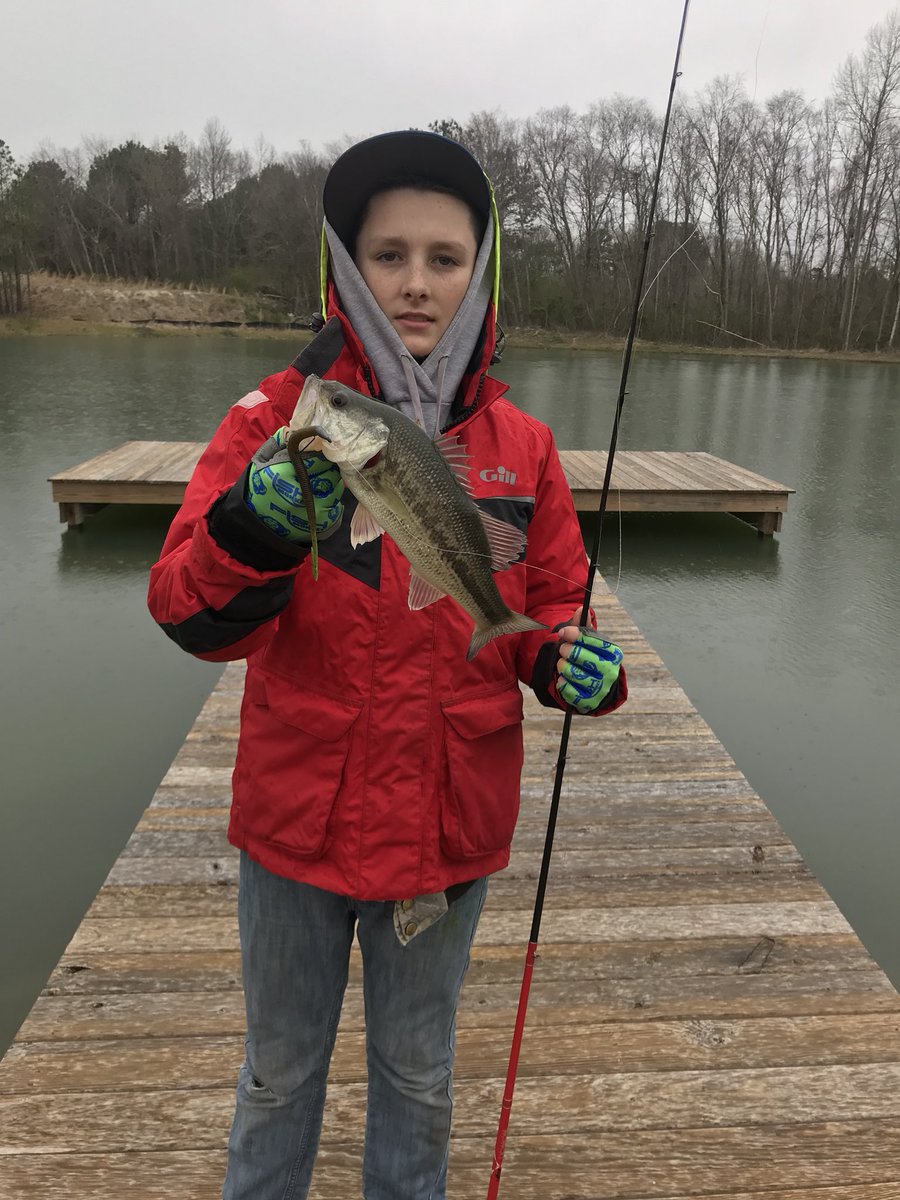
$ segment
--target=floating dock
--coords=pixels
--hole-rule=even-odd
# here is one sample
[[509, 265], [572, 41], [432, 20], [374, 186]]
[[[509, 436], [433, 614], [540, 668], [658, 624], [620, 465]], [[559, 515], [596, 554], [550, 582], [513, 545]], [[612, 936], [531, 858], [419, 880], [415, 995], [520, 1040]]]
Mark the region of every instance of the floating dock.
[[[638, 512], [724, 512], [737, 517], [755, 526], [760, 534], [770, 535], [781, 530], [783, 516], [794, 489], [707, 453], [617, 450], [614, 460], [607, 511]], [[607, 461], [607, 451], [560, 451], [560, 457], [578, 511], [594, 512], [598, 509]]]
[[[900, 1195], [900, 999], [727, 753], [614, 597], [604, 592], [594, 601], [600, 627], [625, 649], [632, 697], [619, 714], [573, 725], [557, 839], [500, 1195], [515, 1200], [894, 1200]], [[12, 1200], [218, 1200], [244, 1026], [236, 921], [236, 855], [224, 839], [243, 667], [226, 669], [140, 823], [0, 1067], [0, 1198]], [[461, 1003], [449, 1194], [463, 1200], [486, 1194], [562, 718], [528, 699], [522, 809], [509, 869], [493, 878]], [[355, 952], [330, 1080], [324, 1132], [311, 1200], [344, 1200], [358, 1195], [365, 1100], [364, 1036], [359, 954]]]
[[[614, 463], [607, 511], [726, 512], [754, 525], [762, 535], [778, 532], [793, 489], [714, 456], [700, 452], [618, 451]], [[185, 442], [131, 441], [51, 477], [52, 498], [59, 506], [60, 522], [80, 526], [86, 515], [108, 504], [180, 504], [188, 481], [205, 444]], [[564, 450], [559, 453], [578, 510], [597, 511], [607, 459], [606, 452]]]

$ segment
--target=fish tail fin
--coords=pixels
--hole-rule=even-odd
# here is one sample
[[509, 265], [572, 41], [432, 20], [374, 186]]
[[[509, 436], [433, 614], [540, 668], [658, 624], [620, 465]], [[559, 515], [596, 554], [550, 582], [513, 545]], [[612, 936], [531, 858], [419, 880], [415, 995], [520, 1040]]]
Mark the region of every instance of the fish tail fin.
[[508, 618], [498, 623], [481, 628], [476, 627], [467, 652], [467, 661], [471, 661], [490, 641], [497, 637], [507, 634], [547, 629], [547, 626], [523, 614], [517, 613], [510, 613]]

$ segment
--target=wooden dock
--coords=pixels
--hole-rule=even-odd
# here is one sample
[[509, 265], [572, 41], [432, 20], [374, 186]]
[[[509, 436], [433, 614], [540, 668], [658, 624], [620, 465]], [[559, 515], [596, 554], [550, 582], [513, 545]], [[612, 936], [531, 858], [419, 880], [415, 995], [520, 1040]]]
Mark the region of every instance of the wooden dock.
[[[617, 450], [614, 460], [607, 511], [638, 512], [725, 512], [755, 526], [760, 534], [770, 535], [781, 530], [783, 516], [794, 489], [707, 453]], [[578, 511], [597, 511], [608, 457], [606, 452], [562, 450], [560, 456]]]
[[[600, 626], [626, 650], [632, 696], [620, 714], [574, 725], [554, 861], [501, 1189], [506, 1200], [868, 1200], [900, 1198], [900, 999], [809, 871], [784, 833], [614, 597], [604, 593], [595, 602]], [[0, 1067], [0, 1198], [8, 1200], [212, 1200], [219, 1196], [243, 1027], [235, 914], [236, 857], [224, 836], [242, 676], [241, 665], [228, 666], [127, 846]], [[509, 869], [493, 879], [461, 1005], [450, 1195], [456, 1200], [485, 1196], [562, 718], [528, 701], [523, 806]], [[357, 953], [338, 1037], [313, 1200], [349, 1200], [357, 1195], [365, 1094], [362, 996]]]
[[[650, 451], [619, 451], [614, 461], [608, 511], [723, 512], [737, 516], [755, 526], [762, 535], [780, 531], [782, 518], [794, 489], [709, 454]], [[82, 523], [86, 515], [107, 504], [180, 504], [187, 483], [205, 444], [184, 442], [131, 441], [51, 477], [52, 499], [59, 505], [60, 521], [74, 526]], [[598, 507], [607, 458], [606, 451], [561, 451], [562, 462], [578, 510], [595, 511]]]

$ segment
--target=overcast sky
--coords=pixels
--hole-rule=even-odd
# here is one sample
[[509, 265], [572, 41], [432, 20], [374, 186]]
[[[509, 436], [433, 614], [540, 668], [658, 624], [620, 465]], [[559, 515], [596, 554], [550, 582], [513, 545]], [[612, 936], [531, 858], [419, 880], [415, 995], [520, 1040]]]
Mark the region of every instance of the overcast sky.
[[[28, 159], [42, 142], [74, 147], [87, 134], [115, 143], [131, 137], [149, 142], [180, 132], [195, 140], [209, 117], [218, 117], [239, 146], [251, 147], [261, 135], [279, 151], [293, 150], [304, 139], [317, 149], [346, 135], [356, 138], [394, 128], [425, 125], [439, 116], [463, 120], [474, 111], [500, 108], [509, 116], [527, 117], [541, 108], [568, 103], [577, 110], [616, 92], [643, 97], [663, 111], [683, 0], [341, 0], [144, 0], [33, 0], [3, 5], [3, 65], [0, 74], [0, 135], [20, 161]], [[785, 88], [798, 88], [814, 101], [827, 95], [837, 66], [863, 45], [866, 31], [895, 7], [889, 0], [692, 0], [682, 64], [682, 90], [695, 93], [718, 74], [742, 73], [749, 93], [761, 100]]]

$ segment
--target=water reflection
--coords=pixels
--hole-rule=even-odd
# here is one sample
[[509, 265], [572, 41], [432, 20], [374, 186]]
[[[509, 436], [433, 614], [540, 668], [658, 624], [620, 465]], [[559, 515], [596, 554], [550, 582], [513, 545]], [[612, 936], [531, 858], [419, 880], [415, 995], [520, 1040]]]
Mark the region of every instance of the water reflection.
[[176, 506], [113, 505], [87, 517], [84, 525], [64, 529], [59, 540], [57, 567], [61, 576], [72, 573], [106, 576], [117, 582], [138, 580], [146, 587], [148, 572], [165, 538], [169, 525], [177, 510]]
[[[759, 537], [755, 529], [724, 514], [692, 514], [624, 513], [620, 524], [617, 513], [607, 513], [601, 543], [599, 567], [612, 586], [618, 573], [620, 548], [623, 556], [623, 567], [632, 583], [688, 578], [699, 582], [727, 579], [735, 583], [767, 582], [778, 578], [780, 571], [780, 544], [775, 537]], [[590, 548], [595, 532], [596, 517], [585, 515], [580, 518], [585, 544]]]

